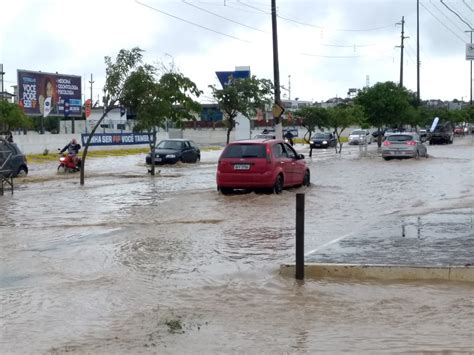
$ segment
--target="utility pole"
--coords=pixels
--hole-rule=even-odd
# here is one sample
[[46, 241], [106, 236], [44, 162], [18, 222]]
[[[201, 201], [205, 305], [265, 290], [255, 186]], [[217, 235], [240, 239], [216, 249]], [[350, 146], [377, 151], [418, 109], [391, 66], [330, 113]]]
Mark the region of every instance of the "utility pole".
[[275, 130], [275, 134], [277, 138], [283, 138], [281, 121], [280, 119], [283, 111], [281, 107], [280, 87], [279, 70], [278, 47], [277, 27], [276, 4], [276, 0], [271, 0], [272, 31], [273, 47], [273, 58], [274, 80], [274, 106], [272, 111], [274, 120]]
[[93, 81], [93, 75], [91, 72], [91, 78], [89, 82], [90, 84], [90, 95], [91, 103], [91, 107], [93, 107], [93, 83], [96, 81]]
[[419, 105], [421, 104], [420, 93], [420, 53], [419, 34], [419, 0], [417, 0], [417, 104]]
[[404, 45], [404, 39], [409, 38], [404, 36], [404, 26], [405, 22], [404, 20], [404, 16], [402, 16], [402, 20], [401, 23], [396, 23], [399, 24], [402, 26], [401, 31], [401, 46], [400, 44], [401, 51], [400, 70], [400, 81], [399, 86], [402, 87], [403, 87], [403, 65]]
[[[474, 105], [473, 104], [473, 81], [472, 68], [472, 64], [473, 60], [471, 58], [470, 63], [470, 106]], [[464, 32], [470, 32], [470, 44], [472, 48], [473, 41], [472, 41], [474, 29], [473, 31], [472, 29]]]
[[2, 100], [4, 97], [4, 76], [5, 72], [3, 70], [3, 64], [0, 64], [0, 74], [1, 90], [0, 92], [2, 96]]

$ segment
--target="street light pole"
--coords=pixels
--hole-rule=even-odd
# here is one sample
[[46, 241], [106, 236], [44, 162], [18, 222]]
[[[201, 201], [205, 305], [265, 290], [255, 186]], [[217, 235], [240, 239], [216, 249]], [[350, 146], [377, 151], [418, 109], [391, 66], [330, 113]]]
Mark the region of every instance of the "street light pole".
[[420, 95], [420, 53], [419, 34], [419, 0], [417, 0], [417, 103], [419, 106], [421, 102]]
[[282, 133], [281, 119], [280, 121], [281, 113], [277, 108], [279, 108], [281, 104], [280, 89], [279, 69], [278, 48], [277, 26], [276, 7], [276, 0], [271, 0], [272, 31], [273, 47], [273, 58], [274, 80], [274, 106], [273, 113], [275, 128], [275, 134], [277, 138], [282, 138], [283, 134]]

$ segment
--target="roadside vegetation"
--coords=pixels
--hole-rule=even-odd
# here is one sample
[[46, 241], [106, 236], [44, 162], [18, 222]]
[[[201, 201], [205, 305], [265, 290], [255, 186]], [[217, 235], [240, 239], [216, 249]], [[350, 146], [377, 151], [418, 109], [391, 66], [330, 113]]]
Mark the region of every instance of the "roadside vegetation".
[[382, 139], [381, 130], [385, 128], [401, 128], [407, 125], [414, 129], [429, 127], [435, 117], [439, 117], [440, 122], [450, 122], [454, 124], [467, 123], [474, 124], [474, 108], [470, 106], [457, 110], [449, 110], [445, 108], [432, 108], [419, 105], [414, 93], [390, 81], [382, 83], [378, 83], [373, 86], [360, 90], [351, 104], [342, 104], [332, 108], [306, 107], [295, 112], [295, 116], [299, 118], [307, 131], [303, 137], [306, 144], [317, 128], [321, 130], [329, 130], [335, 134], [338, 141], [337, 153], [341, 153], [343, 140], [342, 133], [348, 126], [357, 125], [363, 128], [376, 127], [379, 131], [377, 144], [381, 147]]

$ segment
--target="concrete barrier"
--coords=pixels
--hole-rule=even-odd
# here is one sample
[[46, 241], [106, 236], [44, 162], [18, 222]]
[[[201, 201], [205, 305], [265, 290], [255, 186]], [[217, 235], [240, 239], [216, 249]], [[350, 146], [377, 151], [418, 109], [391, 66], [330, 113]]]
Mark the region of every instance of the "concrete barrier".
[[[390, 280], [443, 280], [469, 282], [474, 282], [474, 266], [453, 266], [447, 267], [425, 266], [382, 265], [362, 264], [339, 264], [317, 263], [309, 263], [305, 265], [305, 277], [310, 278], [318, 279], [327, 278], [367, 279]], [[281, 266], [280, 271], [281, 275], [289, 277], [295, 277], [295, 264], [286, 264]]]
[[[71, 134], [53, 134], [47, 133], [42, 135], [35, 132], [28, 132], [28, 134], [14, 134], [13, 137], [15, 143], [17, 144], [24, 154], [43, 154], [46, 150], [49, 152], [57, 152], [57, 148], [62, 148], [75, 137], [80, 143], [81, 133]], [[214, 146], [212, 145], [223, 146], [226, 144], [226, 129], [203, 129], [199, 130], [189, 129], [177, 130], [161, 131], [157, 133], [157, 141], [170, 138], [183, 138], [193, 140], [198, 146]], [[106, 146], [91, 146], [89, 150], [105, 150], [131, 148], [147, 148], [149, 144], [142, 144], [140, 145], [128, 145]], [[231, 140], [233, 140], [234, 135], [231, 133]]]

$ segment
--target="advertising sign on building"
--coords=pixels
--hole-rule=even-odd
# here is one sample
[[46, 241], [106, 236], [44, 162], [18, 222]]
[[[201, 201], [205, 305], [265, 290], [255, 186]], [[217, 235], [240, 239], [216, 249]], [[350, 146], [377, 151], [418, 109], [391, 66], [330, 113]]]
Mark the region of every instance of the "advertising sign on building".
[[50, 102], [50, 111], [49, 115], [54, 116], [58, 115], [63, 116], [65, 113], [65, 103], [69, 105], [69, 116], [79, 117], [82, 115], [81, 82], [81, 77], [72, 75], [57, 74], [22, 70], [18, 70], [18, 94], [19, 102], [23, 109], [24, 113], [30, 116], [44, 116], [45, 106], [45, 102]]

